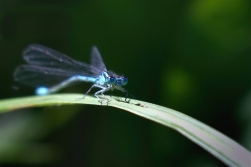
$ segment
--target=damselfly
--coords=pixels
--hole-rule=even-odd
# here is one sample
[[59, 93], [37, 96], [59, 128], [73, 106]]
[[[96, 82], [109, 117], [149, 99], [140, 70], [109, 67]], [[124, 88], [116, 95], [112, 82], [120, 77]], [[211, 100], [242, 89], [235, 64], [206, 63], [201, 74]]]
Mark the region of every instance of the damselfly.
[[33, 86], [37, 87], [35, 91], [37, 95], [44, 95], [56, 92], [64, 88], [80, 82], [92, 82], [93, 84], [89, 90], [87, 91], [85, 95], [89, 93], [91, 89], [96, 87], [101, 89], [93, 94], [101, 101], [99, 94], [105, 99], [109, 101], [107, 97], [102, 93], [112, 90], [116, 89], [125, 92], [128, 97], [128, 93], [122, 86], [126, 85], [128, 81], [128, 78], [118, 75], [111, 71], [108, 71], [96, 46], [92, 46], [91, 57], [91, 65], [78, 61], [74, 60], [67, 56], [54, 50], [44, 46], [37, 44], [30, 44], [23, 52], [23, 58], [27, 64], [19, 66], [14, 73], [14, 78], [16, 81], [29, 86]]

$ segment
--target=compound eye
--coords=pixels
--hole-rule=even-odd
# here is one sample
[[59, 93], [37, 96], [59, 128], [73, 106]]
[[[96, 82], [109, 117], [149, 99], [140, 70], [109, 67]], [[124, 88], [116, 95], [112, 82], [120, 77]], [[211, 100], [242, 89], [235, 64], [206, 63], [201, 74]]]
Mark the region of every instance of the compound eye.
[[128, 82], [128, 78], [124, 77], [123, 80], [123, 85], [126, 85]]
[[108, 75], [107, 80], [109, 83], [110, 84], [115, 84], [116, 80], [115, 77], [111, 76], [109, 76]]
[[117, 79], [116, 81], [116, 85], [121, 86], [122, 84], [122, 83], [121, 79]]
[[115, 77], [111, 76], [110, 79], [110, 80], [115, 82]]
[[118, 86], [122, 86], [127, 84], [128, 80], [128, 79], [124, 77], [121, 77], [116, 79], [116, 83]]

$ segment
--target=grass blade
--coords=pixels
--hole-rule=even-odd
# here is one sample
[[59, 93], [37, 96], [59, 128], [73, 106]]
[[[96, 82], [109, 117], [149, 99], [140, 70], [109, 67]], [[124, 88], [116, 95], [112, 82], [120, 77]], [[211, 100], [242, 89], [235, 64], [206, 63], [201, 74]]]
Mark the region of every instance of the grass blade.
[[[251, 166], [251, 153], [246, 149], [236, 142], [229, 138], [223, 134], [208, 126], [184, 114], [168, 108], [149, 103], [136, 100], [132, 100], [128, 103], [124, 102], [124, 98], [115, 97], [111, 97], [108, 106], [119, 108], [148, 119], [161, 124], [165, 126], [169, 127], [177, 131], [212, 154], [227, 165], [232, 166]], [[53, 94], [55, 95], [41, 96], [35, 96], [20, 98], [9, 99], [0, 101], [0, 113], [4, 113], [12, 110], [29, 107], [49, 106], [53, 105], [86, 104], [97, 105], [101, 105], [96, 98], [90, 96], [86, 96], [83, 100], [83, 95], [79, 94]], [[103, 105], [107, 107], [107, 103], [104, 100]]]

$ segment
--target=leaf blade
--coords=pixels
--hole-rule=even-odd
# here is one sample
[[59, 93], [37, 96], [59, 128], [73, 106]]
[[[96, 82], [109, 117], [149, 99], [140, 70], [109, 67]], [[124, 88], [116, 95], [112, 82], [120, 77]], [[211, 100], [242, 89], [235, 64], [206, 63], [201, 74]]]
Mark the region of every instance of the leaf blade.
[[[246, 149], [236, 142], [223, 134], [205, 124], [177, 111], [161, 106], [141, 101], [135, 100], [131, 100], [130, 103], [125, 103], [123, 99], [116, 97], [112, 97], [110, 103], [109, 101], [108, 106], [119, 108], [148, 119], [161, 124], [165, 126], [169, 127], [177, 131], [195, 143], [199, 145], [213, 155], [223, 162], [227, 165], [232, 166], [250, 166], [251, 162], [251, 153]], [[22, 98], [18, 98], [5, 100], [0, 100], [0, 113], [3, 113], [7, 111], [28, 107], [36, 107], [56, 105], [71, 104], [80, 104], [101, 105], [96, 98], [90, 96], [86, 96], [84, 100], [82, 94], [53, 94], [55, 95], [41, 96], [34, 96]], [[107, 105], [105, 101], [103, 105]]]

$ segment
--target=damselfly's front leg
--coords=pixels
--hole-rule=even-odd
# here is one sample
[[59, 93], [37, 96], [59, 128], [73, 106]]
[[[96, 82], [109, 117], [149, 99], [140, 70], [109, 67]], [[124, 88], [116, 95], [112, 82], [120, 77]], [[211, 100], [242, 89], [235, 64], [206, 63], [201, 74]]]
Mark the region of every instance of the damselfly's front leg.
[[[125, 102], [129, 103], [130, 102], [130, 98], [129, 100], [128, 97], [129, 95], [134, 98], [134, 96], [133, 96], [125, 89], [120, 86], [114, 86], [114, 88], [121, 91], [126, 93], [126, 95]], [[128, 100], [127, 101], [127, 99], [128, 99]]]

